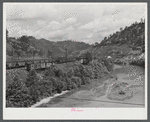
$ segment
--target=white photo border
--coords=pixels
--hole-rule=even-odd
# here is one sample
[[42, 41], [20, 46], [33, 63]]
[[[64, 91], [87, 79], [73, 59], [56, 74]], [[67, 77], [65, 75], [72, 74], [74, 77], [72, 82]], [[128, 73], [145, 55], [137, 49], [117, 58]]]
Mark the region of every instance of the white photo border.
[[[145, 52], [146, 50], [145, 55], [145, 107], [143, 108], [98, 108], [100, 109], [94, 108], [76, 108], [84, 111], [71, 111], [71, 108], [6, 108], [5, 92], [6, 84], [6, 37], [5, 39], [6, 35], [6, 4], [18, 4], [18, 3], [3, 3], [3, 49], [3, 119], [6, 120], [52, 120], [63, 120], [61, 119], [68, 120], [66, 119], [73, 120], [71, 119], [80, 120], [101, 120], [99, 119], [105, 120], [103, 119], [110, 120], [115, 119], [115, 120], [119, 119], [120, 120], [129, 120], [127, 119], [136, 120], [146, 120], [147, 118], [147, 98], [148, 94], [147, 93], [148, 89], [147, 80], [148, 77], [147, 76], [148, 69], [147, 60], [148, 55], [147, 50], [147, 35], [148, 20], [147, 16], [148, 12], [147, 11], [148, 7], [146, 2], [141, 2], [137, 4], [145, 4], [146, 9], [145, 22]], [[130, 2], [128, 4], [136, 4], [138, 3], [134, 3]], [[68, 3], [71, 4], [79, 4], [77, 3]], [[52, 3], [55, 4], [60, 4], [60, 3]], [[46, 4], [46, 2], [42, 3], [45, 4]], [[66, 3], [62, 3], [61, 4], [65, 4]], [[115, 3], [112, 4], [116, 4], [116, 1]], [[99, 4], [100, 3], [95, 3], [97, 4]], [[93, 4], [95, 4], [94, 3], [90, 3]], [[21, 3], [19, 2], [20, 5]], [[29, 2], [30, 5], [31, 3]], [[100, 4], [102, 3], [101, 1]], [[28, 4], [28, 3], [24, 3], [27, 4]], [[35, 4], [37, 3], [32, 3]], [[123, 3], [118, 3], [121, 4]]]

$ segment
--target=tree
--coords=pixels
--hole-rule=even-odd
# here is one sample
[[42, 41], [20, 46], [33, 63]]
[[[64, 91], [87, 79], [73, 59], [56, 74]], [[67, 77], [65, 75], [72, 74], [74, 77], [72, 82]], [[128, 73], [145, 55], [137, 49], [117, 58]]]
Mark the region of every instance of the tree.
[[143, 23], [143, 19], [141, 17], [141, 23]]
[[35, 71], [34, 69], [30, 71], [28, 75], [25, 83], [27, 87], [29, 87], [36, 84], [39, 80], [38, 76], [37, 78], [37, 74], [36, 69]]
[[98, 45], [100, 43], [96, 42], [95, 41], [95, 45]]
[[9, 33], [7, 29], [6, 30], [6, 40], [8, 43], [8, 33]]
[[29, 51], [32, 55], [33, 59], [34, 59], [35, 56], [39, 51], [33, 47], [31, 47]]
[[88, 64], [91, 60], [92, 62], [92, 54], [89, 52], [87, 52], [85, 56], [86, 60], [85, 64]]
[[48, 58], [52, 57], [53, 52], [50, 50], [48, 50], [47, 56]]
[[104, 40], [107, 40], [107, 37], [104, 37]]
[[33, 50], [33, 60], [35, 56], [38, 52], [38, 50]]
[[29, 38], [28, 40], [27, 36], [23, 36], [19, 38], [18, 39], [18, 40], [20, 43], [22, 50], [27, 51], [30, 45], [29, 42]]
[[8, 38], [8, 33], [9, 33], [7, 29], [6, 30], [6, 38]]
[[43, 57], [43, 50], [40, 50], [38, 53], [39, 56]]
[[29, 43], [29, 40], [26, 35], [21, 36], [23, 37], [18, 38], [18, 41], [26, 43], [26, 44]]
[[18, 50], [15, 50], [16, 55], [17, 53], [18, 59], [19, 61], [19, 57], [22, 57], [23, 53], [21, 49], [16, 49]]
[[121, 31], [124, 29], [121, 27], [120, 30]]

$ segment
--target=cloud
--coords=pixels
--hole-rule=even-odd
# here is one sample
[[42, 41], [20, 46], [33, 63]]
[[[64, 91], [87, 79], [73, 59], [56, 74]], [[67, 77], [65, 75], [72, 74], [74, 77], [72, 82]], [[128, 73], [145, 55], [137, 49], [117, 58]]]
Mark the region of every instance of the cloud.
[[45, 38], [51, 40], [58, 41], [64, 39], [64, 40], [71, 39], [80, 41], [91, 42], [101, 41], [104, 37], [109, 35], [120, 29], [120, 27], [130, 26], [134, 21], [140, 21], [141, 18], [145, 18], [146, 8], [146, 4], [141, 3], [137, 4], [130, 4], [122, 3], [124, 4], [106, 3], [75, 3], [71, 4], [71, 3], [66, 4], [58, 3], [60, 4], [52, 3], [47, 3], [33, 4], [27, 3], [19, 4], [9, 3], [3, 5], [6, 5], [7, 23], [7, 27], [10, 36], [20, 37], [23, 34], [32, 35], [38, 38]]
[[[44, 19], [50, 17], [51, 17], [57, 13], [57, 11], [53, 6], [49, 4], [50, 5], [44, 4], [39, 4], [25, 3], [21, 4], [23, 3], [12, 3], [10, 4], [6, 4], [7, 10], [6, 8], [7, 15], [7, 19], [13, 19], [17, 18], [26, 19], [33, 19], [37, 18], [40, 19]], [[53, 14], [50, 14], [51, 13]]]

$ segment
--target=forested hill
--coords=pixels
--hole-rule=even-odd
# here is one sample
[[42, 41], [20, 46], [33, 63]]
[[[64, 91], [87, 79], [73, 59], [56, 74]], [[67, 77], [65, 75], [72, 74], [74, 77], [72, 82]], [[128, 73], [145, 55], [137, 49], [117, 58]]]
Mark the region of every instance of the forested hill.
[[44, 39], [37, 39], [31, 36], [23, 36], [17, 39], [10, 37], [8, 37], [8, 31], [7, 34], [7, 59], [11, 58], [12, 57], [28, 58], [33, 56], [38, 57], [48, 57], [52, 55], [57, 57], [61, 57], [66, 55], [66, 49], [67, 47], [68, 56], [78, 56], [83, 54], [88, 51], [92, 52], [92, 56], [94, 57], [98, 57], [106, 55], [110, 55], [113, 57], [123, 56], [127, 56], [128, 54], [134, 50], [140, 50], [142, 54], [144, 51], [145, 53], [145, 21], [141, 19], [141, 22], [136, 22], [127, 27], [127, 25], [124, 29], [122, 28], [119, 29], [121, 30], [114, 33], [103, 39], [99, 45], [99, 43], [95, 43], [95, 45], [90, 45], [83, 42], [79, 42], [68, 40], [55, 42]]
[[102, 40], [100, 44], [96, 43], [92, 50], [94, 55], [97, 56], [100, 54], [104, 53], [106, 55], [110, 55], [114, 56], [121, 55], [126, 56], [130, 51], [137, 50], [142, 50], [142, 52], [145, 52], [145, 21], [141, 19], [141, 22], [136, 22], [127, 27], [127, 26], [123, 29], [124, 28], [120, 28], [120, 31], [114, 32], [116, 33], [111, 34], [107, 37], [106, 37]]
[[46, 58], [52, 55], [58, 57], [67, 55], [66, 54], [66, 49], [67, 47], [68, 56], [77, 56], [79, 55], [81, 51], [86, 50], [91, 47], [90, 45], [83, 42], [78, 42], [70, 40], [62, 41], [55, 42], [44, 39], [37, 39], [31, 36], [23, 36], [17, 39], [11, 37], [7, 37], [7, 55], [7, 59], [8, 59], [13, 56], [17, 58], [19, 56], [21, 58], [28, 58], [33, 56], [34, 55], [36, 57], [44, 57]]

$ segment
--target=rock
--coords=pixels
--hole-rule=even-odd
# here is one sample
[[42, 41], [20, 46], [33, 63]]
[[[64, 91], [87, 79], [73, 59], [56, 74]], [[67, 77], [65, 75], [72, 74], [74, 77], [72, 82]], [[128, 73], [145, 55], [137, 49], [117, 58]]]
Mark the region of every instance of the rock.
[[108, 98], [112, 100], [122, 100], [129, 99], [133, 97], [133, 93], [130, 91], [128, 85], [129, 87], [129, 84], [124, 82], [120, 82], [122, 83], [117, 83], [113, 84], [112, 89], [111, 87], [111, 91], [107, 96]]

